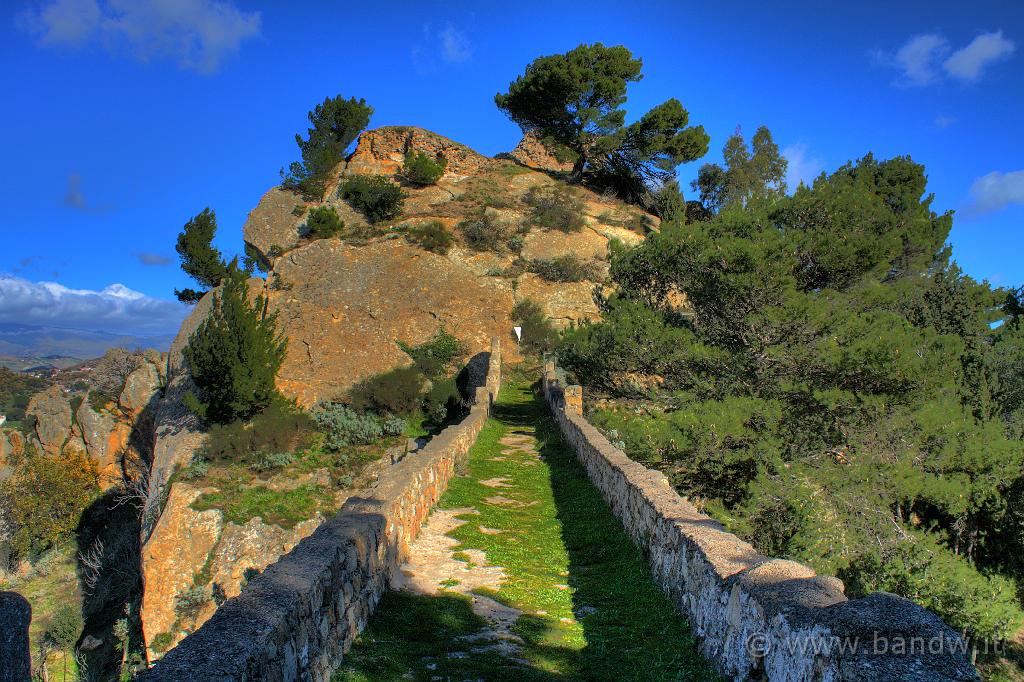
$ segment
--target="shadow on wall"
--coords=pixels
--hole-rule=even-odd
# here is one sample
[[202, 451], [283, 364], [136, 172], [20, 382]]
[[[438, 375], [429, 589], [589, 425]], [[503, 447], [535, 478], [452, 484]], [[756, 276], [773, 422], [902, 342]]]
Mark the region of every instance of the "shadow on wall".
[[79, 550], [77, 571], [83, 599], [82, 608], [85, 635], [102, 642], [89, 650], [81, 649], [89, 679], [119, 679], [126, 663], [144, 664], [145, 646], [142, 634], [140, 608], [144, 589], [141, 556], [144, 531], [142, 517], [148, 491], [148, 474], [152, 461], [155, 413], [162, 392], [157, 391], [146, 406], [135, 418], [126, 448], [138, 453], [138, 459], [119, 453], [123, 483], [106, 492], [84, 511], [76, 531], [76, 539]]

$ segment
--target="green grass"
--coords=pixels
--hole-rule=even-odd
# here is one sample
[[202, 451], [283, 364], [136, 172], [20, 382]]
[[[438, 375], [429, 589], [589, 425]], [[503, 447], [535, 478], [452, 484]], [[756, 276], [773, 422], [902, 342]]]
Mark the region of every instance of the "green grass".
[[[76, 543], [72, 540], [50, 550], [39, 560], [27, 576], [8, 580], [0, 579], [0, 590], [12, 590], [24, 596], [32, 606], [32, 619], [30, 625], [30, 642], [34, 666], [38, 665], [39, 645], [58, 606], [65, 601], [80, 604], [81, 600], [77, 576]], [[54, 651], [49, 654], [46, 667], [51, 682], [63, 681], [66, 668], [68, 681], [78, 679], [77, 666], [73, 657], [62, 652]]]
[[[483, 549], [490, 564], [503, 566], [508, 578], [498, 591], [487, 595], [523, 611], [513, 629], [523, 640], [519, 664], [492, 653], [473, 652], [473, 644], [460, 638], [481, 630], [486, 623], [472, 612], [467, 598], [454, 592], [435, 597], [406, 593], [388, 593], [335, 677], [336, 682], [371, 680], [695, 680], [718, 679], [696, 650], [695, 641], [683, 619], [654, 584], [642, 555], [626, 536], [555, 429], [541, 398], [522, 379], [506, 384], [491, 418], [471, 451], [466, 474], [455, 478], [440, 503], [445, 508], [472, 507], [481, 513], [464, 516], [468, 522], [451, 533], [463, 549]], [[542, 460], [504, 448], [498, 441], [508, 432], [536, 436]], [[497, 506], [483, 502], [495, 494], [518, 501], [521, 505]], [[496, 489], [482, 485], [480, 481], [503, 476], [512, 486]], [[481, 532], [480, 527], [505, 531], [494, 535]]]
[[291, 490], [276, 491], [263, 486], [224, 488], [217, 492], [201, 494], [191, 505], [196, 510], [218, 509], [223, 511], [225, 520], [242, 526], [252, 518], [260, 517], [266, 524], [275, 524], [284, 528], [291, 528], [300, 522], [309, 519], [318, 511], [327, 515], [335, 512], [333, 497], [328, 489], [320, 485], [304, 484]]

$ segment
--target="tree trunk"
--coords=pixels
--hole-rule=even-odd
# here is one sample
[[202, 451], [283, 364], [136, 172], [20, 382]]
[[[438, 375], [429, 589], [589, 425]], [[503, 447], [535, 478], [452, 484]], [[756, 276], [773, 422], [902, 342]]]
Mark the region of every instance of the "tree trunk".
[[587, 162], [587, 159], [581, 152], [575, 162], [572, 171], [571, 170], [570, 182], [577, 183], [582, 179], [583, 172]]

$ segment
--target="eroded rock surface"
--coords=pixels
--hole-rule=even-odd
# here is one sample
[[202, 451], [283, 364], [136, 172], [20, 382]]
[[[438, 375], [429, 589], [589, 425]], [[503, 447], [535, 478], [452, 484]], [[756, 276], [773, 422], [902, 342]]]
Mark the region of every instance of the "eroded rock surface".
[[71, 407], [61, 386], [55, 385], [31, 397], [26, 410], [26, 417], [34, 420], [33, 433], [43, 453], [50, 455], [58, 455], [71, 435], [72, 420]]
[[278, 376], [278, 385], [285, 394], [308, 406], [321, 400], [336, 398], [357, 381], [411, 361], [394, 341], [401, 340], [414, 345], [426, 341], [442, 326], [465, 342], [472, 353], [487, 350], [492, 336], [507, 336], [511, 326], [508, 317], [514, 302], [510, 291], [487, 278], [479, 278], [444, 257], [407, 244], [402, 240], [384, 240], [361, 246], [346, 245], [337, 240], [318, 240], [288, 254], [275, 264], [275, 273], [288, 284], [286, 290], [270, 291], [270, 310], [279, 312], [279, 327], [289, 340], [287, 356]]

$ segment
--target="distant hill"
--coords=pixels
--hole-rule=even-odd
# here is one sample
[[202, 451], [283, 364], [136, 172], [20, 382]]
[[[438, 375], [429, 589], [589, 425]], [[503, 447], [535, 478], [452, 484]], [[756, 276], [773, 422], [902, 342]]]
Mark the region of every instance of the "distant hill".
[[103, 332], [44, 326], [0, 323], [0, 365], [18, 371], [37, 368], [56, 367], [62, 369], [79, 363], [84, 359], [99, 357], [109, 348], [120, 347], [131, 349], [153, 348], [160, 351], [168, 351], [174, 335], [148, 336], [122, 335]]

